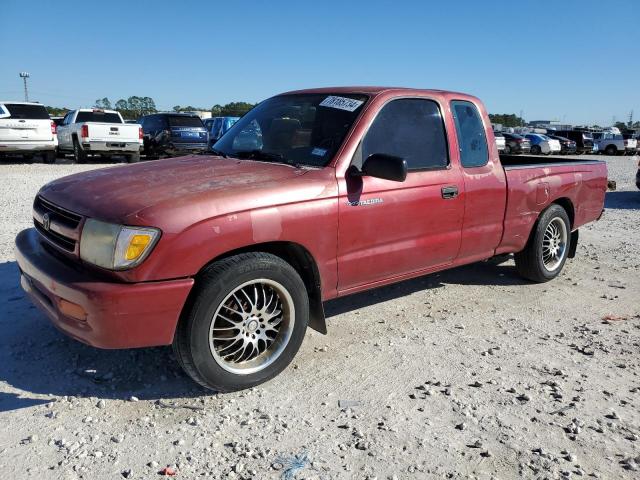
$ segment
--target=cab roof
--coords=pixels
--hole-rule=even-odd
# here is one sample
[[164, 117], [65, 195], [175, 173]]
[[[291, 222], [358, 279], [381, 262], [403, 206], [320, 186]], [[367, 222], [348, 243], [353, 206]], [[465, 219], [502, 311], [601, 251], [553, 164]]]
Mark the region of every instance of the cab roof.
[[368, 86], [341, 86], [339, 87], [324, 87], [291, 91], [283, 93], [282, 95], [297, 94], [312, 94], [316, 93], [320, 94], [337, 93], [349, 94], [360, 93], [375, 96], [385, 93], [390, 93], [403, 94], [401, 93], [411, 94], [420, 93], [425, 94], [442, 94], [457, 95], [467, 97], [471, 95], [459, 92], [436, 89], [422, 89], [402, 87]]

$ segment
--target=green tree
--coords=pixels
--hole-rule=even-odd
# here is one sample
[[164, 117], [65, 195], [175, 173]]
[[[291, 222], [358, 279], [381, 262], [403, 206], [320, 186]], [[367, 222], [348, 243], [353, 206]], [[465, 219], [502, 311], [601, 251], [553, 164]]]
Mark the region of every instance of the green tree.
[[57, 107], [46, 106], [46, 108], [48, 112], [51, 116], [64, 116], [69, 110], [68, 108], [64, 107], [63, 108]]
[[95, 108], [106, 109], [111, 109], [112, 107], [110, 100], [106, 97], [104, 97], [104, 98], [96, 100], [94, 106]]
[[500, 124], [504, 127], [513, 127], [525, 125], [525, 120], [522, 118], [514, 114], [489, 114], [489, 117], [492, 123]]
[[225, 105], [221, 108], [220, 116], [241, 116], [251, 110], [255, 105], [250, 103], [244, 102], [232, 102]]
[[128, 105], [126, 100], [122, 99], [119, 99], [115, 104], [115, 109], [122, 112], [128, 109]]

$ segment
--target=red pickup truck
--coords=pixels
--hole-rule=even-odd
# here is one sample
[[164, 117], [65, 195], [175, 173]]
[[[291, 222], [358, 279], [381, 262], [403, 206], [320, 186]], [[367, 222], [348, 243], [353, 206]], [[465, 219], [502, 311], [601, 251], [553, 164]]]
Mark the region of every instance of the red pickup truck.
[[575, 255], [579, 227], [602, 216], [607, 177], [605, 162], [518, 156], [499, 157], [487, 112], [477, 97], [438, 90], [356, 87], [306, 90], [287, 93], [265, 100], [239, 120], [214, 146], [213, 155], [193, 156], [95, 170], [65, 177], [43, 186], [33, 203], [34, 228], [21, 231], [15, 241], [22, 286], [59, 329], [78, 340], [102, 348], [129, 348], [172, 344], [183, 369], [201, 385], [221, 391], [249, 388], [273, 377], [290, 363], [302, 342], [307, 326], [326, 333], [322, 301], [503, 254], [514, 253], [518, 273], [537, 283], [557, 277], [567, 258]]

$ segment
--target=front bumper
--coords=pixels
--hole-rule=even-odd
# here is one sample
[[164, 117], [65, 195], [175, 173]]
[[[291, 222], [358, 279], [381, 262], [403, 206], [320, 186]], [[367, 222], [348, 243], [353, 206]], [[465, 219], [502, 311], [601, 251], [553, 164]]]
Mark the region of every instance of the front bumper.
[[45, 313], [56, 327], [68, 335], [82, 342], [96, 347], [110, 349], [157, 346], [171, 344], [179, 317], [193, 283], [192, 278], [153, 282], [135, 283], [119, 283], [103, 279], [92, 273], [70, 265], [50, 253], [42, 244], [36, 230], [32, 228], [20, 232], [16, 238], [15, 254], [21, 273], [21, 284], [35, 305]]

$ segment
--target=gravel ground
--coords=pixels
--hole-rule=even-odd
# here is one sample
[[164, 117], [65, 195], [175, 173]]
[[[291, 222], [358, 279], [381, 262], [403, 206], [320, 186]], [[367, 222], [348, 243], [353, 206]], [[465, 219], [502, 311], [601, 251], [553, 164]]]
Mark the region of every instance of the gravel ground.
[[169, 348], [101, 352], [59, 334], [27, 300], [19, 287], [12, 240], [19, 230], [31, 225], [31, 202], [39, 186], [57, 177], [105, 165], [0, 165], [0, 269], [0, 470], [5, 478], [74, 479], [156, 478], [167, 465], [177, 472], [177, 478], [334, 479], [515, 478], [565, 478], [581, 476], [616, 478], [640, 478], [640, 303], [640, 194], [633, 184], [637, 157], [596, 157], [608, 161], [610, 179], [617, 181], [618, 191], [608, 193], [604, 219], [583, 229], [577, 255], [557, 280], [541, 285], [526, 284], [516, 274], [511, 260], [501, 264], [484, 262], [327, 303], [329, 333], [326, 337], [310, 331], [294, 363], [277, 378], [257, 388], [234, 394], [213, 394], [196, 387], [178, 368]]

